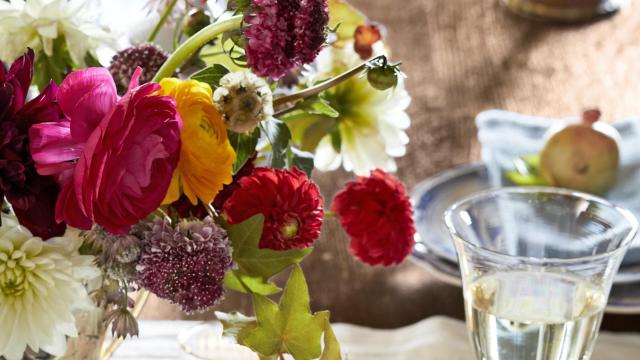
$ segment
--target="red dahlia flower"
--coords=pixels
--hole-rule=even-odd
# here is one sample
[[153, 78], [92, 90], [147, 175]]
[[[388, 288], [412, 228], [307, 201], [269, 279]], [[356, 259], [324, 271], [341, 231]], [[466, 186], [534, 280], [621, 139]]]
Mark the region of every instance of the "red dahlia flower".
[[361, 177], [356, 181], [348, 182], [345, 188], [335, 196], [332, 208], [344, 228], [351, 238], [350, 250], [352, 254], [367, 264], [374, 265], [382, 264], [386, 266], [400, 263], [410, 253], [414, 243], [415, 230], [411, 205], [403, 185], [397, 178], [380, 170], [374, 170], [369, 177]]
[[181, 120], [172, 98], [154, 95], [160, 85], [153, 83], [138, 86], [140, 71], [135, 72], [127, 92], [121, 99], [117, 96], [115, 84], [108, 70], [103, 68], [89, 68], [74, 72], [67, 76], [61, 85], [58, 97], [62, 110], [69, 120], [33, 125], [29, 132], [31, 150], [39, 173], [45, 175], [56, 175], [62, 189], [56, 205], [56, 218], [80, 229], [90, 229], [94, 222], [113, 234], [127, 234], [132, 225], [137, 223], [157, 208], [164, 199], [179, 157]]
[[253, 0], [252, 4], [256, 11], [246, 16], [245, 20], [250, 26], [244, 32], [247, 39], [246, 53], [248, 64], [257, 75], [279, 79], [296, 66], [312, 62], [317, 55], [326, 38], [325, 28], [328, 23], [328, 8], [326, 0]]
[[230, 224], [237, 224], [259, 213], [263, 214], [265, 218], [262, 236], [259, 244], [260, 248], [267, 248], [275, 250], [286, 250], [296, 248], [305, 248], [309, 246], [319, 237], [323, 218], [323, 202], [318, 186], [308, 178], [305, 173], [295, 168], [288, 170], [284, 170], [268, 168], [255, 168], [251, 175], [243, 178], [239, 181], [240, 186], [224, 204], [224, 211]]
[[56, 100], [57, 87], [52, 82], [37, 98], [25, 103], [28, 90], [32, 78], [34, 54], [31, 50], [16, 60], [7, 72], [0, 62], [0, 204], [5, 196], [12, 207], [21, 225], [27, 228], [35, 235], [46, 239], [63, 234], [66, 227], [64, 223], [56, 223], [54, 216], [55, 200], [61, 189], [52, 177], [42, 176], [37, 173], [29, 150], [28, 129], [35, 123], [59, 120], [62, 115]]

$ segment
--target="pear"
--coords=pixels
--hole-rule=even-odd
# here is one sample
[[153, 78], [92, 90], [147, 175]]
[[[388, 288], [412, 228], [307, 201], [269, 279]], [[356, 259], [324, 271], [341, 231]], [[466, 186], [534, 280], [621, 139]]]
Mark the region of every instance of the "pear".
[[551, 135], [548, 139], [540, 155], [540, 173], [549, 185], [581, 191], [604, 196], [615, 184], [618, 176], [619, 161], [618, 132], [608, 124], [598, 121], [601, 113], [597, 110], [588, 110], [584, 112], [580, 123], [568, 125]]

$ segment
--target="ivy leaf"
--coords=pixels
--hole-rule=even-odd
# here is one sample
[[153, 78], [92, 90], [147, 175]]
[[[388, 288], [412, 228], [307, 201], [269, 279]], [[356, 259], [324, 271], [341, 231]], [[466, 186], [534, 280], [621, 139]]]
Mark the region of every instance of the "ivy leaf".
[[296, 265], [293, 269], [282, 296], [279, 305], [264, 296], [253, 295], [254, 307], [257, 321], [255, 325], [247, 326], [240, 331], [238, 339], [241, 344], [249, 347], [263, 356], [268, 357], [289, 352], [296, 360], [311, 360], [317, 358], [321, 355], [321, 338], [326, 324], [326, 314], [312, 314], [310, 310], [308, 288], [301, 269]]
[[330, 322], [330, 314], [328, 311], [324, 311], [317, 314], [320, 316], [321, 314], [324, 318], [324, 347], [322, 355], [319, 360], [342, 360], [341, 350], [340, 345], [332, 329]]
[[280, 292], [281, 289], [263, 277], [259, 276], [252, 276], [247, 274], [240, 270], [236, 269], [226, 273], [224, 279], [224, 283], [226, 288], [244, 293], [250, 293], [262, 295], [271, 295]]
[[345, 42], [354, 38], [355, 29], [360, 25], [366, 23], [367, 19], [365, 15], [345, 1], [343, 0], [329, 0], [328, 2], [330, 18], [329, 23], [329, 27], [333, 29], [337, 27], [336, 32], [338, 38], [336, 45], [340, 47], [344, 46]]
[[208, 84], [214, 89], [219, 87], [219, 83], [221, 78], [230, 72], [226, 67], [220, 64], [214, 64], [210, 66], [191, 75], [191, 79], [203, 82]]
[[314, 156], [312, 153], [300, 150], [295, 147], [291, 146], [289, 149], [289, 158], [288, 162], [292, 168], [294, 166], [303, 171], [310, 177], [314, 167]]
[[234, 174], [238, 172], [244, 165], [247, 161], [254, 153], [259, 139], [260, 133], [260, 129], [256, 128], [252, 133], [245, 134], [241, 134], [233, 132], [228, 132], [228, 135], [231, 146], [233, 147], [236, 153], [236, 162], [233, 169]]
[[287, 154], [291, 139], [291, 133], [287, 125], [283, 122], [277, 119], [273, 119], [261, 123], [261, 125], [263, 132], [271, 146], [271, 152], [267, 157], [267, 161], [270, 167], [281, 169], [286, 166]]
[[276, 274], [293, 264], [297, 264], [312, 251], [312, 248], [277, 251], [269, 249], [260, 249], [258, 245], [261, 238], [264, 221], [264, 216], [261, 214], [257, 214], [241, 223], [229, 226], [227, 230], [230, 241], [231, 240], [233, 251], [233, 259], [238, 266], [238, 270], [249, 278], [260, 278], [266, 281]]
[[222, 323], [223, 327], [223, 336], [227, 336], [236, 338], [243, 329], [247, 327], [256, 325], [256, 317], [248, 317], [240, 313], [236, 312], [227, 313], [215, 311], [215, 315], [220, 322]]

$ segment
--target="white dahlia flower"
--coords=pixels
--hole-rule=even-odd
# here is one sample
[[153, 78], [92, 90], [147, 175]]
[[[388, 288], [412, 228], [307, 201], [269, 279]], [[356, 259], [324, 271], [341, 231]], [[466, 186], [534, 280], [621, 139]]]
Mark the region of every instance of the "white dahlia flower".
[[100, 45], [115, 46], [116, 38], [107, 28], [99, 25], [97, 7], [93, 1], [83, 0], [10, 0], [9, 3], [0, 0], [0, 60], [8, 62], [23, 54], [28, 46], [37, 51], [42, 49], [47, 56], [52, 56], [54, 52], [54, 40], [64, 38], [65, 42], [73, 63], [82, 67], [86, 66], [85, 57], [88, 51], [96, 57], [96, 50]]
[[[410, 119], [406, 111], [410, 103], [411, 99], [405, 88], [403, 78], [399, 77], [397, 86], [388, 90], [380, 91], [371, 86], [367, 80], [366, 76], [354, 77], [327, 91], [323, 99], [340, 113], [336, 118], [316, 116], [296, 124], [296, 120], [290, 123], [293, 135], [302, 134], [305, 130], [297, 130], [296, 125], [309, 129], [328, 128], [330, 133], [321, 138], [315, 148], [315, 167], [324, 171], [335, 170], [342, 164], [345, 169], [361, 176], [368, 176], [371, 171], [377, 168], [390, 172], [396, 171], [397, 167], [394, 158], [404, 156], [409, 139], [405, 131], [410, 125]], [[352, 44], [348, 44], [343, 48], [327, 47], [322, 50], [315, 62], [316, 71], [310, 81], [324, 80], [340, 74], [362, 63]], [[374, 56], [385, 54], [383, 46], [380, 41], [374, 49]]]
[[42, 350], [55, 356], [63, 355], [66, 348], [66, 336], [75, 337], [77, 333], [74, 315], [74, 310], [93, 309], [83, 281], [99, 276], [99, 271], [93, 264], [93, 257], [79, 255], [78, 249], [82, 243], [76, 232], [68, 231], [64, 237], [51, 238], [45, 242], [40, 237], [35, 237], [25, 228], [19, 225], [15, 217], [1, 214], [2, 224], [0, 228], [0, 356], [10, 360], [20, 360], [27, 347], [36, 352]]

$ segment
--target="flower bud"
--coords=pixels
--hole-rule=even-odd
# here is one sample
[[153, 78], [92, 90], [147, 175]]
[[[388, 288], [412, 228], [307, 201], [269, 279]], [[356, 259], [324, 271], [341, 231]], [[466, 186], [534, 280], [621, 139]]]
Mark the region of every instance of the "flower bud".
[[392, 66], [386, 66], [382, 67], [377, 67], [372, 69], [367, 72], [367, 80], [369, 81], [370, 85], [379, 90], [383, 91], [397, 86], [398, 80], [398, 73], [396, 68]]
[[213, 99], [221, 113], [227, 129], [239, 133], [244, 133], [249, 132], [255, 129], [261, 121], [269, 119], [273, 114], [273, 100], [271, 91], [266, 81], [249, 72], [235, 72], [225, 75], [220, 81], [220, 86], [215, 91], [213, 95]]
[[206, 14], [204, 10], [199, 9], [194, 11], [187, 17], [183, 30], [186, 36], [190, 37], [210, 24], [211, 24], [211, 20], [210, 16]]

